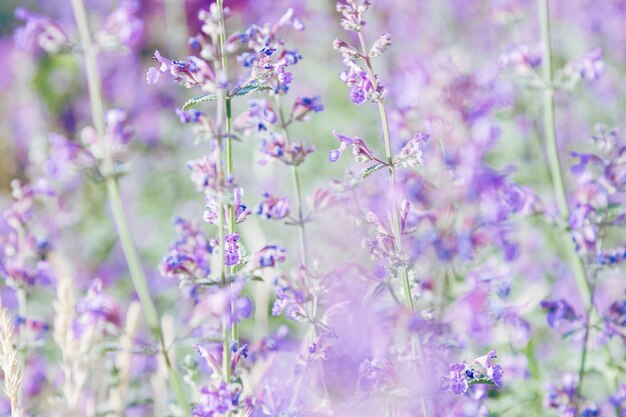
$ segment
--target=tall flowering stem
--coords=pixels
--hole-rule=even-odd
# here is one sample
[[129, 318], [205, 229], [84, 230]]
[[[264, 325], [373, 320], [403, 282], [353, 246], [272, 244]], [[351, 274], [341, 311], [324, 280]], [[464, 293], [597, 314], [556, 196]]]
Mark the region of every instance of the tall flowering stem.
[[[224, 90], [220, 88], [219, 100], [218, 105], [225, 109], [225, 127], [224, 134], [220, 142], [225, 140], [226, 162], [226, 179], [232, 178], [233, 174], [233, 158], [231, 134], [232, 118], [232, 113], [231, 98], [224, 94]], [[236, 342], [238, 339], [238, 326], [236, 320], [231, 320], [231, 333], [229, 337], [227, 325], [225, 325], [223, 331], [223, 370], [226, 381], [230, 380], [230, 373], [231, 368], [230, 363], [230, 341]], [[222, 82], [228, 84], [228, 58], [225, 47], [226, 37], [224, 13], [223, 0], [217, 0], [220, 15], [219, 26], [219, 37], [222, 72]], [[236, 222], [234, 205], [229, 205], [228, 208], [229, 221], [228, 222], [230, 235], [234, 234]], [[222, 248], [222, 268], [224, 268], [225, 254], [223, 250], [224, 242], [224, 233], [222, 229], [220, 232], [220, 244]], [[232, 275], [235, 272], [236, 266], [231, 266], [230, 271]], [[231, 313], [234, 309], [234, 305], [230, 305]], [[221, 126], [222, 121], [218, 119], [218, 126]], [[220, 210], [221, 217], [224, 210]], [[218, 111], [218, 117], [222, 113]]]
[[[392, 204], [391, 208], [392, 222], [392, 231], [394, 235], [397, 250], [401, 253], [402, 247], [402, 236], [400, 226], [398, 201], [397, 200], [397, 193], [396, 174], [393, 157], [390, 132], [386, 109], [381, 96], [377, 101], [385, 149], [385, 153], [388, 170]], [[362, 31], [359, 29], [357, 32], [362, 52], [362, 57], [365, 62], [367, 72], [372, 84], [373, 91], [379, 91], [379, 83], [372, 66], [370, 52], [368, 48]], [[414, 313], [415, 308], [406, 266], [400, 266], [398, 269], [398, 274], [402, 282], [404, 300], [407, 307]], [[418, 355], [418, 363], [420, 367], [425, 366], [425, 358], [419, 335], [415, 334], [411, 336], [413, 352]], [[424, 415], [428, 415], [426, 403], [422, 398], [422, 406]]]
[[[399, 209], [397, 199], [397, 194], [396, 173], [394, 165], [391, 143], [390, 133], [386, 110], [381, 98], [377, 102], [382, 129], [385, 152], [388, 168], [391, 191], [392, 209], [392, 229], [395, 239], [398, 252], [402, 251], [402, 245], [399, 216]], [[367, 71], [373, 86], [374, 91], [379, 91], [379, 84], [373, 69], [368, 49], [362, 31], [357, 32], [362, 50], [362, 55], [365, 62]], [[409, 279], [406, 267], [401, 266], [398, 273], [402, 281], [404, 298], [407, 306], [413, 312], [415, 308], [411, 291]]]
[[[562, 172], [556, 136], [554, 94], [555, 90], [553, 76], [549, 5], [549, 0], [539, 0], [539, 12], [541, 31], [541, 37], [543, 45], [543, 79], [544, 83], [543, 102], [544, 132], [547, 150], [549, 167], [551, 175], [554, 192], [561, 217], [567, 224], [570, 215]], [[589, 331], [592, 319], [596, 314], [593, 303], [593, 296], [582, 259], [578, 254], [567, 232], [565, 236], [567, 254], [569, 262], [573, 271], [577, 287], [588, 315], [585, 327], [585, 333], [579, 368], [579, 381], [577, 389], [577, 395], [576, 408], [580, 407], [587, 355]]]
[[[544, 83], [543, 102], [544, 132], [549, 166], [554, 192], [561, 217], [567, 222], [570, 216], [556, 137], [554, 94], [555, 93], [553, 75], [549, 7], [549, 0], [539, 0], [539, 11], [543, 49], [543, 79]], [[578, 289], [586, 307], [592, 306], [591, 291], [582, 260], [577, 254], [568, 234], [565, 238], [567, 242], [566, 246], [568, 259], [572, 268]]]
[[[127, 221], [116, 176], [107, 175], [105, 181], [108, 198], [117, 231], [128, 266], [133, 284], [141, 302], [146, 320], [151, 330], [158, 340], [161, 347], [160, 351], [168, 370], [169, 382], [179, 405], [182, 409], [187, 410], [187, 401], [179, 378], [169, 357], [165, 343], [158, 313], [149, 291], [147, 282]], [[99, 139], [105, 147], [109, 145], [104, 141], [105, 134], [104, 107], [100, 74], [97, 65], [97, 52], [93, 45], [86, 12], [83, 0], [72, 0], [72, 6], [81, 41], [85, 64], [88, 87], [93, 124]], [[105, 148], [105, 165], [110, 163], [110, 152]]]
[[[301, 264], [307, 267], [308, 261], [308, 252], [303, 204], [300, 177], [298, 169], [298, 165], [291, 165], [292, 181], [297, 208], [297, 224], [299, 232]], [[274, 96], [280, 119], [280, 125], [284, 133], [287, 146], [290, 146], [291, 142], [288, 125], [289, 123], [286, 119], [283, 111], [281, 95], [277, 94]]]

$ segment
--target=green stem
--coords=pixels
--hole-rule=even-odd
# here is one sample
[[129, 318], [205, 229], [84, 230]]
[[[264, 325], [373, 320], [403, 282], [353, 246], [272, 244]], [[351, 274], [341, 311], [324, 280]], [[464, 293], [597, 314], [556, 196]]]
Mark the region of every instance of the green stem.
[[[300, 246], [301, 264], [307, 267], [308, 262], [308, 254], [306, 232], [304, 217], [304, 209], [299, 171], [297, 165], [292, 165], [291, 167], [293, 190], [295, 196], [298, 215], [297, 219], [298, 223]], [[275, 95], [275, 99], [281, 123], [281, 127], [285, 135], [286, 142], [289, 146], [291, 142], [288, 126], [283, 112], [281, 96], [278, 94]]]
[[585, 324], [585, 332], [583, 341], [583, 345], [578, 375], [577, 399], [576, 400], [576, 416], [578, 413], [578, 411], [582, 402], [583, 387], [585, 374], [586, 362], [588, 350], [588, 343], [590, 332], [590, 328], [591, 322], [589, 316], [590, 316], [592, 307], [589, 307], [587, 311], [587, 321]]
[[[402, 252], [402, 237], [399, 218], [399, 211], [397, 199], [397, 188], [396, 173], [393, 158], [389, 125], [385, 107], [381, 98], [377, 102], [382, 130], [389, 175], [392, 205], [392, 228], [398, 253]], [[398, 274], [402, 282], [403, 292], [406, 305], [411, 312], [415, 312], [415, 307], [411, 291], [411, 287], [406, 266], [400, 266], [398, 269]], [[360, 30], [358, 36], [361, 46], [363, 59], [364, 59], [369, 77], [375, 91], [378, 91], [378, 82], [372, 66], [369, 51], [366, 45], [365, 38]], [[412, 348], [418, 359], [418, 364], [421, 369], [424, 366], [425, 356], [418, 334], [414, 334], [412, 338]], [[422, 411], [425, 416], [429, 415], [424, 396], [421, 400]]]
[[[544, 133], [548, 156], [548, 160], [554, 191], [562, 221], [567, 224], [569, 217], [569, 211], [556, 138], [554, 91], [551, 42], [550, 27], [549, 0], [539, 0], [539, 13], [543, 46], [543, 76], [544, 86], [543, 101]], [[576, 284], [587, 313], [587, 321], [579, 371], [578, 406], [582, 397], [582, 387], [588, 350], [589, 327], [591, 322], [595, 321], [599, 314], [595, 308], [593, 301], [593, 295], [582, 259], [578, 255], [566, 229], [564, 240], [568, 260], [573, 271]]]
[[[107, 176], [105, 181], [109, 202], [119, 238], [129, 269], [130, 276], [143, 308], [145, 318], [151, 330], [158, 340], [161, 347], [160, 351], [168, 370], [169, 381], [179, 406], [185, 411], [188, 406], [180, 380], [171, 362], [166, 348], [158, 314], [150, 294], [147, 282], [128, 225], [117, 181], [114, 177]], [[72, 0], [72, 6], [76, 22], [80, 35], [84, 57], [93, 124], [99, 139], [104, 144], [105, 158], [104, 164], [107, 170], [111, 168], [110, 163], [111, 156], [109, 150], [108, 145], [104, 140], [105, 129], [104, 114], [104, 103], [103, 99], [100, 74], [97, 65], [97, 52], [92, 42], [85, 6], [82, 0]]]
[[[220, 98], [222, 102], [217, 104], [224, 106], [226, 111], [225, 131], [224, 132], [226, 159], [226, 179], [231, 179], [233, 175], [233, 156], [231, 132], [232, 126], [232, 105], [230, 97], [222, 94]], [[217, 0], [220, 16], [219, 27], [220, 31], [219, 35], [222, 76], [224, 82], [228, 82], [228, 58], [225, 46], [226, 39], [223, 0]], [[230, 360], [230, 341], [227, 327], [224, 324], [224, 337], [223, 372], [227, 383], [230, 382], [231, 369]], [[235, 233], [236, 229], [236, 207], [232, 204], [228, 204], [228, 224], [229, 234]], [[238, 341], [238, 325], [235, 320], [231, 320], [230, 327], [230, 337], [234, 343]], [[230, 305], [231, 315], [235, 310], [234, 301]], [[232, 266], [230, 270], [231, 275], [236, 272], [236, 267]], [[221, 125], [221, 119], [218, 124]]]
[[[566, 223], [569, 218], [569, 210], [567, 202], [566, 191], [563, 178], [556, 135], [553, 75], [549, 7], [549, 0], [539, 0], [539, 12], [541, 27], [541, 36], [543, 44], [543, 50], [542, 65], [544, 86], [543, 99], [544, 132], [549, 166], [553, 188], [561, 218]], [[564, 237], [568, 260], [572, 269], [577, 287], [586, 309], [592, 306], [591, 291], [582, 260], [578, 255], [567, 231]]]

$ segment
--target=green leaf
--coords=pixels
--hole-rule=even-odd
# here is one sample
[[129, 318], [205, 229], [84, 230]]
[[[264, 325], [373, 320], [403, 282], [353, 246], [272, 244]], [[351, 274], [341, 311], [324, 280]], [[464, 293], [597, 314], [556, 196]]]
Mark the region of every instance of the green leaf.
[[373, 173], [387, 166], [386, 164], [382, 163], [377, 163], [375, 164], [370, 166], [363, 171], [361, 175], [361, 179], [363, 179], [369, 176]]
[[183, 110], [187, 110], [192, 107], [200, 103], [205, 102], [215, 101], [217, 99], [217, 95], [213, 93], [212, 94], [208, 94], [192, 98], [188, 100], [183, 104], [182, 109]]
[[[248, 84], [235, 89], [230, 93], [230, 97], [238, 97], [245, 96], [255, 91], [268, 90], [271, 88], [265, 84]], [[212, 93], [199, 96], [195, 97], [188, 100], [182, 105], [182, 110], [186, 110], [199, 104], [203, 102], [209, 102], [217, 100], [217, 94]]]
[[494, 381], [490, 378], [486, 376], [482, 375], [480, 376], [467, 381], [469, 385], [472, 385], [482, 384], [489, 385], [496, 385]]
[[230, 95], [231, 97], [238, 96], [236, 97], [245, 96], [256, 91], [268, 90], [271, 88], [265, 84], [248, 84], [232, 91]]

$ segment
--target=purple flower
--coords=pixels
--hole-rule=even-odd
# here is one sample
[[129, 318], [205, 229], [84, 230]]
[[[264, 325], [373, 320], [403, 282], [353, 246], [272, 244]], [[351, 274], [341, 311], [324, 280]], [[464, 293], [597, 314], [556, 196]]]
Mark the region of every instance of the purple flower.
[[[94, 128], [90, 126], [84, 128], [81, 132], [81, 138], [88, 152], [101, 163], [100, 168], [101, 174], [105, 176], [123, 171], [123, 165], [128, 159], [128, 145], [134, 134], [132, 127], [128, 124], [127, 115], [125, 111], [117, 109], [112, 109], [106, 112], [105, 134], [103, 138], [99, 138]], [[111, 167], [103, 163], [108, 161], [112, 163]]]
[[213, 249], [209, 241], [200, 230], [197, 224], [177, 217], [174, 222], [177, 228], [178, 236], [169, 246], [169, 254], [163, 259], [159, 265], [160, 272], [162, 276], [194, 281], [198, 279], [205, 279], [210, 276], [211, 271], [210, 264]]
[[321, 96], [314, 96], [312, 97], [299, 97], [295, 102], [292, 109], [292, 119], [300, 121], [300, 120], [304, 120], [309, 113], [312, 112], [316, 113], [321, 111], [325, 108], [321, 102]]
[[473, 362], [479, 367], [476, 369], [469, 366], [464, 362], [449, 364], [449, 376], [445, 378], [442, 384], [443, 391], [449, 391], [457, 395], [465, 393], [468, 389], [470, 385], [490, 385], [501, 386], [502, 381], [503, 371], [500, 365], [492, 366], [491, 362], [496, 356], [495, 351], [490, 351], [487, 355], [476, 358]]
[[464, 363], [457, 363], [449, 365], [449, 389], [452, 393], [457, 395], [462, 394], [466, 392], [469, 386], [468, 382], [468, 378], [473, 378], [473, 372], [466, 372], [468, 366]]
[[26, 289], [36, 285], [45, 285], [54, 281], [52, 268], [47, 259], [50, 246], [49, 242], [45, 236], [36, 236], [32, 231], [36, 200], [45, 199], [54, 196], [53, 192], [43, 179], [31, 185], [22, 186], [18, 180], [13, 180], [11, 184], [14, 202], [2, 213], [7, 227], [0, 236], [0, 275], [7, 285], [14, 288]]
[[133, 47], [138, 44], [143, 33], [144, 25], [142, 20], [137, 16], [141, 6], [137, 0], [125, 0], [107, 16], [102, 31], [96, 34], [98, 41], [102, 44], [107, 44], [113, 41], [128, 47]]
[[159, 68], [151, 67], [147, 73], [147, 80], [148, 84], [156, 83], [159, 79], [161, 74], [167, 72], [171, 74], [175, 81], [188, 88], [196, 86], [203, 87], [209, 91], [215, 91], [218, 87], [214, 71], [205, 60], [194, 56], [190, 56], [187, 61], [172, 61], [162, 56], [159, 52], [155, 50], [154, 59], [161, 64]]
[[591, 81], [594, 81], [598, 79], [604, 74], [606, 66], [602, 58], [603, 54], [602, 49], [597, 48], [581, 58], [567, 64], [563, 70], [565, 78], [570, 78], [574, 82], [580, 79]]
[[280, 263], [285, 262], [286, 258], [286, 251], [285, 249], [275, 245], [267, 245], [253, 255], [249, 265], [255, 269], [276, 267], [276, 263]]
[[[233, 202], [235, 214], [235, 223], [239, 224], [245, 221], [248, 216], [252, 213], [252, 210], [248, 208], [245, 204], [242, 203], [243, 192], [243, 188], [237, 187], [233, 189], [234, 200]], [[229, 224], [231, 219], [228, 219]]]
[[396, 157], [395, 161], [396, 164], [406, 167], [413, 167], [424, 164], [423, 155], [423, 150], [425, 145], [429, 140], [429, 134], [421, 132], [417, 132], [414, 137], [407, 142]]
[[506, 68], [511, 69], [520, 74], [527, 74], [534, 68], [538, 67], [541, 63], [542, 56], [540, 47], [531, 47], [522, 44], [516, 46], [508, 52], [500, 56], [500, 67], [504, 69]]
[[88, 292], [87, 296], [76, 305], [76, 311], [79, 316], [75, 325], [75, 330], [80, 336], [86, 327], [98, 324], [110, 325], [117, 329], [122, 326], [121, 312], [119, 306], [115, 300], [102, 292], [102, 282], [97, 278], [93, 283]]
[[276, 124], [277, 120], [277, 115], [267, 100], [250, 100], [248, 109], [235, 119], [235, 125], [243, 130], [250, 129], [255, 132], [266, 131], [270, 125]]
[[303, 143], [287, 143], [284, 137], [274, 132], [270, 132], [270, 139], [262, 139], [260, 152], [264, 154], [279, 160], [288, 165], [295, 166], [302, 164], [308, 155], [314, 152], [315, 148]]
[[377, 392], [382, 393], [386, 391], [394, 389], [398, 384], [399, 377], [390, 361], [384, 361], [365, 359], [359, 364], [359, 372], [358, 379], [361, 390], [365, 392]]
[[286, 217], [289, 213], [289, 205], [288, 201], [286, 197], [277, 197], [270, 194], [266, 192], [264, 195], [264, 200], [257, 205], [256, 213], [262, 216], [266, 219], [282, 219]]
[[372, 151], [361, 138], [357, 137], [352, 138], [333, 131], [332, 132], [336, 139], [340, 141], [340, 147], [329, 152], [329, 162], [336, 162], [347, 148], [349, 146], [353, 146], [353, 156], [356, 161], [366, 162], [375, 159]]
[[231, 234], [228, 234], [224, 237], [225, 245], [224, 261], [226, 266], [233, 266], [237, 265], [240, 261], [239, 246], [238, 247], [239, 234], [235, 233]]
[[573, 321], [577, 319], [577, 317], [572, 307], [563, 299], [553, 300], [555, 301], [547, 300], [543, 300], [540, 304], [543, 309], [547, 311], [547, 321], [549, 326], [553, 328], [557, 327], [564, 321]]
[[289, 8], [281, 18], [272, 26], [271, 33], [275, 35], [280, 28], [286, 27], [290, 27], [298, 31], [301, 31], [305, 29], [305, 26], [297, 16], [295, 16], [293, 8]]
[[375, 80], [374, 81], [370, 79], [368, 73], [358, 65], [355, 61], [344, 59], [344, 64], [349, 67], [347, 71], [342, 71], [339, 77], [347, 86], [351, 88], [350, 93], [351, 101], [358, 106], [367, 100], [377, 101], [383, 96], [384, 92], [383, 86]]
[[241, 393], [241, 386], [234, 384], [230, 384], [222, 381], [210, 386], [203, 386], [200, 390], [201, 402], [196, 404], [192, 407], [191, 414], [194, 417], [216, 417], [219, 415], [224, 415], [236, 409], [239, 404], [239, 397]]
[[336, 10], [342, 14], [341, 26], [348, 31], [360, 32], [362, 26], [366, 24], [363, 15], [369, 8], [372, 3], [372, 0], [363, 0], [359, 1], [351, 0], [347, 0], [347, 5], [339, 1], [336, 5]]
[[216, 158], [219, 158], [218, 149], [217, 149], [210, 154], [205, 156], [198, 160], [187, 162], [187, 167], [191, 172], [191, 176], [190, 176], [198, 191], [205, 191], [203, 192], [211, 191], [216, 192], [220, 186]]
[[199, 123], [203, 118], [208, 118], [207, 114], [203, 111], [197, 110], [186, 110], [176, 109], [176, 114], [178, 115], [181, 122], [186, 124], [191, 123]]
[[383, 54], [388, 48], [391, 44], [391, 35], [388, 33], [382, 33], [377, 39], [372, 46], [369, 53], [370, 57], [375, 57]]
[[15, 11], [15, 17], [26, 22], [26, 25], [17, 28], [14, 35], [14, 40], [17, 46], [22, 49], [30, 49], [36, 41], [39, 46], [48, 53], [54, 53], [58, 52], [62, 49], [69, 47], [69, 38], [59, 24], [52, 19], [48, 17], [31, 12], [19, 6]]

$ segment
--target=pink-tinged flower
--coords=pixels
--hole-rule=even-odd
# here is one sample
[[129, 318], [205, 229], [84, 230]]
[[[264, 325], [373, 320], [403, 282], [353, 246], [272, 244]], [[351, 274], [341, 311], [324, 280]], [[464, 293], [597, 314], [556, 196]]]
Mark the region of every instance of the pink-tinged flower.
[[323, 210], [329, 206], [333, 201], [335, 197], [333, 191], [329, 188], [317, 188], [309, 199], [311, 201], [311, 205], [314, 211], [318, 211]]
[[101, 31], [96, 34], [97, 41], [103, 46], [120, 44], [131, 48], [137, 46], [143, 33], [144, 26], [143, 21], [137, 16], [141, 6], [137, 0], [125, 0], [107, 16]]
[[468, 381], [468, 377], [466, 373], [467, 367], [466, 363], [457, 363], [449, 365], [449, 371], [450, 371], [448, 384], [448, 389], [453, 393], [458, 395], [466, 392], [469, 386]]
[[275, 267], [277, 263], [281, 263], [285, 262], [286, 258], [286, 250], [283, 248], [276, 245], [267, 245], [261, 249], [253, 254], [249, 263], [248, 264], [252, 269], [271, 268]]
[[293, 8], [289, 8], [281, 18], [273, 25], [271, 30], [271, 34], [274, 35], [278, 32], [278, 30], [284, 27], [290, 27], [298, 31], [303, 31], [305, 28], [304, 24], [301, 21], [297, 16], [295, 16]]
[[240, 384], [232, 384], [221, 381], [209, 386], [204, 386], [200, 388], [200, 402], [195, 404], [191, 410], [192, 417], [216, 417], [222, 415], [226, 415], [238, 408], [242, 388]]
[[49, 174], [53, 179], [60, 179], [68, 176], [80, 170], [87, 169], [96, 169], [97, 165], [95, 157], [89, 151], [79, 144], [69, 140], [64, 136], [53, 133], [49, 134], [49, 157], [46, 163], [46, 167]]
[[340, 141], [340, 147], [329, 152], [329, 162], [336, 162], [349, 145], [353, 147], [353, 156], [356, 162], [357, 161], [365, 162], [376, 159], [374, 156], [372, 151], [359, 136], [352, 138], [333, 131], [332, 132], [336, 139]]
[[159, 271], [163, 276], [183, 280], [188, 280], [192, 282], [196, 280], [203, 280], [209, 278], [211, 271], [210, 264], [213, 251], [210, 240], [206, 238], [199, 228], [197, 224], [177, 217], [174, 221], [178, 234], [177, 238], [169, 245], [169, 252], [167, 256], [163, 258], [159, 266]]
[[535, 68], [541, 65], [542, 54], [540, 46], [531, 47], [523, 44], [521, 45], [517, 45], [508, 52], [500, 56], [500, 67], [504, 69], [510, 69], [521, 74], [528, 74]]
[[15, 323], [16, 329], [20, 336], [24, 340], [35, 340], [39, 339], [44, 336], [45, 333], [47, 333], [50, 327], [46, 322], [42, 320], [29, 317], [24, 317], [17, 315], [15, 318]]
[[97, 278], [90, 288], [86, 297], [77, 303], [76, 310], [79, 316], [75, 325], [74, 330], [80, 335], [88, 327], [96, 325], [100, 325], [104, 326], [103, 330], [107, 331], [107, 328], [118, 329], [122, 326], [122, 321], [120, 307], [114, 299], [106, 295], [102, 290], [102, 282]]
[[305, 304], [306, 291], [301, 288], [294, 287], [284, 275], [280, 275], [275, 278], [274, 285], [274, 290], [276, 298], [272, 308], [272, 315], [277, 316], [285, 312], [285, 316], [295, 321], [306, 321], [309, 317], [306, 310]]
[[[128, 146], [130, 141], [134, 134], [132, 127], [128, 124], [127, 115], [125, 111], [117, 109], [111, 109], [106, 113], [104, 138], [99, 138], [95, 129], [91, 126], [85, 127], [81, 132], [81, 139], [87, 151], [96, 159], [100, 162], [100, 173], [105, 176], [112, 174], [119, 173], [124, 171], [124, 164], [128, 161], [129, 155]], [[109, 162], [111, 165], [104, 165]]]
[[188, 88], [198, 86], [209, 92], [215, 91], [217, 87], [215, 74], [213, 70], [205, 60], [194, 56], [190, 56], [187, 61], [172, 61], [162, 56], [159, 51], [155, 51], [154, 58], [161, 64], [159, 68], [151, 67], [147, 73], [147, 80], [148, 84], [156, 83], [159, 79], [161, 74], [167, 72], [171, 74], [175, 81]]
[[269, 126], [276, 124], [277, 120], [277, 115], [267, 100], [250, 100], [248, 109], [235, 119], [234, 124], [236, 126], [240, 129], [253, 131], [254, 133], [268, 130]]
[[314, 96], [312, 97], [299, 97], [294, 103], [292, 110], [292, 119], [300, 121], [306, 119], [308, 114], [312, 112], [316, 113], [321, 111], [325, 108], [321, 102], [321, 96]]
[[[237, 186], [233, 191], [234, 197], [235, 223], [237, 224], [241, 223], [246, 220], [248, 216], [252, 213], [252, 210], [248, 208], [245, 204], [242, 203], [243, 192], [243, 188]], [[227, 220], [230, 222], [230, 219]]]
[[383, 54], [388, 48], [391, 44], [391, 35], [388, 33], [382, 33], [376, 40], [373, 44], [371, 48], [369, 53], [370, 57], [375, 57]]
[[604, 74], [606, 66], [602, 58], [603, 56], [603, 49], [597, 48], [584, 56], [567, 64], [563, 70], [563, 76], [570, 81], [573, 82], [580, 80], [594, 81], [599, 79]]
[[187, 167], [191, 172], [190, 176], [193, 183], [195, 184], [198, 191], [217, 191], [220, 186], [220, 179], [216, 159], [220, 157], [215, 151], [197, 160], [187, 162]]
[[374, 80], [371, 80], [369, 74], [356, 63], [352, 60], [344, 60], [344, 64], [348, 67], [347, 71], [342, 71], [339, 76], [340, 80], [344, 82], [350, 88], [350, 98], [353, 104], [359, 105], [367, 100], [374, 101], [380, 100], [384, 94], [384, 87], [376, 79], [376, 88], [374, 88], [375, 85]]
[[430, 137], [427, 133], [417, 132], [414, 137], [407, 142], [396, 157], [394, 162], [397, 164], [406, 167], [413, 167], [424, 164], [423, 156], [424, 146], [428, 142]]
[[[270, 136], [269, 139], [262, 139], [260, 152], [271, 157], [279, 160], [288, 165], [297, 166], [303, 163], [307, 156], [315, 151], [315, 147], [307, 145], [302, 142], [298, 143], [287, 143], [285, 137], [274, 132], [270, 132]], [[261, 159], [260, 163], [264, 163], [265, 161]]]
[[264, 200], [259, 203], [255, 212], [260, 215], [266, 219], [282, 219], [286, 217], [289, 213], [289, 205], [287, 197], [278, 197], [266, 192], [263, 196], [264, 196]]
[[35, 211], [35, 204], [38, 199], [48, 199], [55, 194], [45, 181], [41, 180], [31, 185], [21, 185], [18, 180], [13, 180], [11, 184], [14, 202], [2, 213], [7, 226], [0, 236], [0, 276], [9, 287], [26, 289], [36, 285], [45, 285], [53, 282], [53, 271], [47, 259], [51, 247], [47, 237], [42, 235], [38, 236], [32, 232], [32, 222]]
[[341, 26], [347, 31], [359, 32], [366, 23], [363, 16], [365, 12], [369, 9], [373, 1], [371, 0], [360, 0], [362, 1], [346, 0], [347, 5], [339, 1], [336, 5], [336, 11], [342, 14]]
[[[241, 295], [245, 282], [240, 280], [236, 280], [223, 287], [215, 288], [206, 295], [201, 298], [195, 306], [193, 314], [189, 321], [189, 325], [193, 328], [205, 323], [209, 320], [215, 320], [228, 326], [241, 320], [250, 317], [253, 308], [251, 300], [247, 297]], [[234, 310], [231, 306], [235, 306]]]
[[364, 392], [371, 393], [384, 393], [397, 388], [399, 381], [399, 377], [392, 363], [386, 360], [383, 361], [375, 359], [364, 359], [359, 366], [359, 375], [358, 377], [360, 389]]
[[26, 22], [26, 25], [17, 28], [14, 35], [14, 41], [19, 48], [26, 49], [30, 49], [36, 41], [38, 46], [49, 53], [56, 53], [65, 48], [70, 47], [69, 38], [57, 22], [49, 17], [30, 12], [24, 8], [20, 7], [15, 10], [15, 17]]

